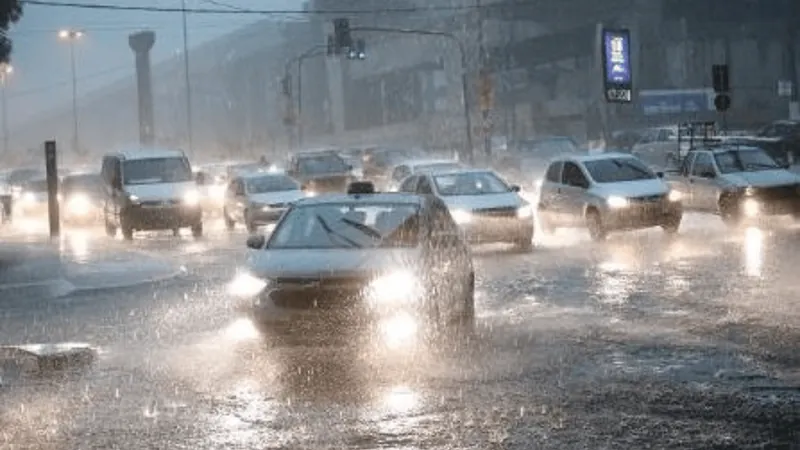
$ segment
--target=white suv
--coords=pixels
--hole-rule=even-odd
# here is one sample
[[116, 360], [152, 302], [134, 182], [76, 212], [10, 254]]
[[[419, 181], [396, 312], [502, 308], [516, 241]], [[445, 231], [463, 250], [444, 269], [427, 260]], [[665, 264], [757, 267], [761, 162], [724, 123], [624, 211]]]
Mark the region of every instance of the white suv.
[[682, 205], [680, 192], [671, 190], [668, 184], [662, 179], [663, 174], [657, 174], [636, 157], [621, 153], [602, 153], [598, 154], [560, 157], [551, 161], [545, 175], [537, 207], [539, 221], [543, 231], [548, 233], [559, 227], [587, 227], [593, 240], [604, 240], [609, 232], [661, 226], [668, 234], [677, 233], [682, 217]]

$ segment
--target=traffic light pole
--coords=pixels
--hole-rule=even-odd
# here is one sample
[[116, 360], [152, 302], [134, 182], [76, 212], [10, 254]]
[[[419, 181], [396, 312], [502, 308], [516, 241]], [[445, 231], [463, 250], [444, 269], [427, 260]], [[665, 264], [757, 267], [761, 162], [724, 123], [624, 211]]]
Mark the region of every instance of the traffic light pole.
[[298, 73], [296, 97], [295, 99], [290, 91], [288, 96], [290, 104], [295, 104], [295, 124], [297, 128], [297, 146], [302, 148], [303, 142], [302, 98], [302, 62], [307, 58], [323, 54], [322, 50], [326, 49], [328, 45], [316, 45], [311, 47], [299, 55], [287, 61], [284, 71], [285, 77], [291, 85], [291, 69], [292, 65], [297, 64]]
[[403, 29], [376, 27], [353, 27], [350, 31], [355, 31], [413, 35], [434, 36], [446, 38], [454, 42], [458, 45], [460, 56], [462, 72], [462, 91], [467, 142], [467, 158], [470, 163], [474, 163], [474, 152], [471, 113], [471, 104], [469, 94], [469, 88], [468, 69], [466, 53], [463, 42], [454, 34], [446, 32], [411, 29]]

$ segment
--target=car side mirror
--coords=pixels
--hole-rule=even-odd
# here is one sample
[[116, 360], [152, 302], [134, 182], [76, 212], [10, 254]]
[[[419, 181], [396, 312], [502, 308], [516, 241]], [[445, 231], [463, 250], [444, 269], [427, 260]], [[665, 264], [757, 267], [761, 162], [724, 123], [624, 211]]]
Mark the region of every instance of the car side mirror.
[[659, 171], [657, 172], [656, 173], [657, 177], [662, 178], [664, 178], [665, 174], [663, 171]]
[[266, 237], [263, 235], [253, 235], [248, 237], [246, 242], [246, 246], [250, 249], [257, 250], [262, 250], [265, 245], [266, 241]]
[[701, 173], [701, 177], [706, 178], [715, 178], [716, 176], [716, 174], [712, 171], [704, 171]]
[[513, 185], [510, 187], [510, 191], [513, 192], [517, 192], [517, 193], [521, 191], [521, 187], [518, 185]]

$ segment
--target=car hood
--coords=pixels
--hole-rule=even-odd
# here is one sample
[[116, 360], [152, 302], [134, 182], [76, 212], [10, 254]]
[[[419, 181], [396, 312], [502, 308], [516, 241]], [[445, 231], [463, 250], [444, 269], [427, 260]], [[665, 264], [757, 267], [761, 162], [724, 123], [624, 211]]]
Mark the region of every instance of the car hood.
[[250, 196], [250, 200], [252, 203], [263, 204], [290, 203], [296, 201], [305, 197], [304, 191], [296, 190], [291, 191], [271, 192], [266, 193], [252, 194]]
[[601, 196], [610, 196], [635, 197], [666, 194], [669, 190], [669, 186], [660, 178], [655, 179], [610, 183], [597, 184], [592, 190]]
[[751, 186], [754, 187], [762, 187], [777, 186], [796, 183], [800, 182], [800, 177], [796, 174], [784, 169], [778, 169], [774, 170], [770, 170], [750, 172], [744, 172], [725, 174], [721, 175], [722, 180], [736, 186], [743, 187]]
[[508, 193], [488, 194], [478, 195], [442, 197], [443, 200], [450, 209], [476, 210], [479, 209], [509, 207], [518, 207], [524, 205], [524, 201], [516, 192], [506, 192]]
[[128, 193], [139, 198], [140, 201], [167, 200], [182, 198], [187, 192], [197, 189], [196, 184], [191, 182], [169, 183], [160, 183], [133, 185], [126, 185], [125, 188]]
[[254, 276], [266, 279], [281, 277], [314, 278], [359, 275], [367, 275], [417, 267], [420, 257], [420, 249], [323, 249], [254, 250], [250, 252], [247, 259], [247, 267]]

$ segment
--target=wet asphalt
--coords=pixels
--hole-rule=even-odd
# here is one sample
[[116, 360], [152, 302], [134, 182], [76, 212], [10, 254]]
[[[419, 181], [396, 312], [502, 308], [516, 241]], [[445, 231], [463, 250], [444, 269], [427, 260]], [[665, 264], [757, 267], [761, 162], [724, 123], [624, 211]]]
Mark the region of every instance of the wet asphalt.
[[592, 243], [584, 232], [565, 230], [540, 240], [533, 254], [518, 254], [501, 247], [476, 248], [478, 327], [472, 340], [423, 342], [380, 334], [333, 339], [325, 329], [284, 345], [271, 345], [256, 333], [226, 289], [243, 260], [245, 233], [213, 228], [202, 241], [158, 233], [139, 237], [134, 243], [110, 242], [100, 232], [85, 245], [87, 256], [125, 246], [182, 265], [182, 275], [158, 284], [84, 294], [49, 303], [36, 302], [0, 314], [1, 343], [84, 341], [100, 348], [100, 357], [91, 367], [45, 374], [6, 371], [0, 391], [0, 449], [485, 449], [800, 448], [800, 297], [799, 292], [800, 230], [775, 225], [730, 232], [716, 219], [689, 216], [679, 237], [669, 240], [658, 229], [612, 236], [607, 243]]

